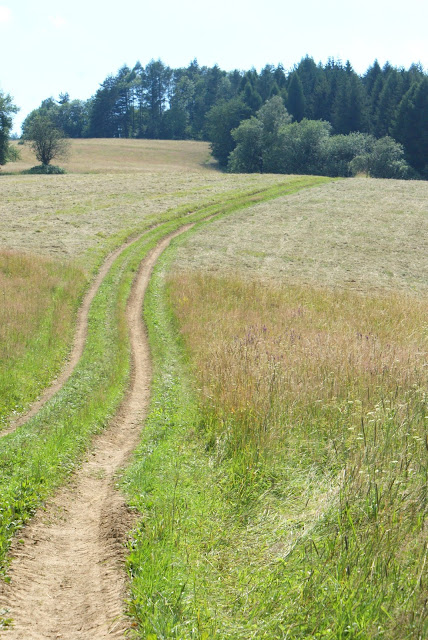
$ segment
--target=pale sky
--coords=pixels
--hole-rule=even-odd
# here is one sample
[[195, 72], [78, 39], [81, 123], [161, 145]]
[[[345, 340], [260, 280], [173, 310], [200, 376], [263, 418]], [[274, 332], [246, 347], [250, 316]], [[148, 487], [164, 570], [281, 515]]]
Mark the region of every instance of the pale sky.
[[258, 72], [266, 64], [282, 64], [287, 71], [307, 54], [324, 63], [331, 57], [350, 61], [357, 73], [364, 73], [376, 58], [382, 66], [388, 60], [392, 65], [408, 68], [412, 62], [419, 62], [428, 71], [428, 0], [360, 0], [350, 3], [345, 0], [310, 0], [289, 2], [285, 0], [165, 0], [161, 1], [123, 0], [116, 2], [105, 0], [0, 0], [0, 89], [13, 97], [15, 104], [21, 109], [14, 122], [16, 132], [27, 114], [49, 96], [58, 97], [60, 92], [68, 92], [72, 98], [88, 99], [109, 73], [115, 74], [124, 63], [132, 67], [138, 59], [144, 67], [151, 59], [159, 59], [173, 68], [185, 66], [196, 57], [200, 65], [212, 66], [216, 63], [224, 70], [257, 68]]

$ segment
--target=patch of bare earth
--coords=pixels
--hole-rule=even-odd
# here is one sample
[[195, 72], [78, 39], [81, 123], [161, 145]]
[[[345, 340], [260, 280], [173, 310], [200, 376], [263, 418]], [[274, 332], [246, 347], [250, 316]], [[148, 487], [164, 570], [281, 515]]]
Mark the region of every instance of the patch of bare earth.
[[123, 498], [115, 488], [115, 474], [124, 464], [138, 443], [142, 424], [147, 411], [151, 373], [149, 349], [141, 316], [142, 303], [152, 269], [157, 259], [173, 237], [189, 227], [183, 227], [180, 231], [164, 239], [143, 262], [134, 283], [127, 311], [132, 350], [133, 372], [130, 388], [122, 407], [109, 429], [96, 438], [87, 459], [68, 485], [51, 500], [43, 513], [39, 513], [12, 546], [11, 581], [0, 588], [0, 607], [8, 610], [7, 617], [13, 618], [13, 625], [2, 633], [7, 640], [49, 640], [57, 637], [72, 640], [93, 640], [122, 637], [130, 623], [125, 617], [123, 605], [126, 594], [126, 576], [123, 565], [126, 533], [132, 525], [132, 516], [128, 511]]

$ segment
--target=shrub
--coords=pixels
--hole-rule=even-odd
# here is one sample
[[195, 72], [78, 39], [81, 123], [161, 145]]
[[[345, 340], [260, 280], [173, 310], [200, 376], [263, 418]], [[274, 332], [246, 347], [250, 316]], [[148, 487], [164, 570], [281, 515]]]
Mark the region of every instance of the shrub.
[[376, 178], [405, 179], [412, 177], [409, 166], [404, 159], [404, 151], [402, 146], [387, 135], [374, 143], [371, 151], [357, 156], [350, 162], [350, 169], [353, 174], [364, 172], [371, 177]]
[[23, 172], [23, 173], [28, 174], [44, 174], [48, 175], [55, 174], [63, 174], [67, 172], [64, 169], [58, 166], [52, 165], [42, 164], [33, 167], [30, 169]]

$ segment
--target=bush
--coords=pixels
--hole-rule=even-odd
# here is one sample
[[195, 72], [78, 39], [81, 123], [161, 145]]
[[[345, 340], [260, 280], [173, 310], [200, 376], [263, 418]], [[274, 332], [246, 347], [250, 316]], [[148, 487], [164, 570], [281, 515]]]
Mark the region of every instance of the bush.
[[52, 165], [41, 164], [33, 167], [30, 169], [23, 172], [23, 173], [28, 174], [44, 174], [48, 175], [55, 174], [65, 174], [66, 172], [64, 169], [58, 166]]
[[374, 178], [416, 179], [421, 177], [405, 162], [403, 146], [387, 136], [377, 140], [367, 133], [353, 132], [347, 135], [331, 135], [332, 125], [326, 121], [304, 119], [299, 122], [289, 123], [289, 116], [278, 96], [269, 101], [257, 112], [256, 116], [242, 122], [232, 133], [236, 146], [229, 156], [228, 170], [232, 172], [258, 172], [323, 175], [335, 177], [348, 177], [362, 172]]
[[326, 140], [323, 173], [326, 175], [334, 177], [350, 177], [352, 173], [350, 164], [356, 156], [368, 154], [372, 151], [375, 140], [371, 135], [359, 132], [353, 132], [347, 135], [340, 134], [332, 136]]
[[350, 169], [353, 174], [364, 172], [371, 177], [376, 178], [405, 179], [412, 178], [410, 168], [404, 158], [404, 151], [402, 145], [398, 143], [390, 137], [386, 136], [374, 142], [372, 151], [356, 156], [350, 163]]

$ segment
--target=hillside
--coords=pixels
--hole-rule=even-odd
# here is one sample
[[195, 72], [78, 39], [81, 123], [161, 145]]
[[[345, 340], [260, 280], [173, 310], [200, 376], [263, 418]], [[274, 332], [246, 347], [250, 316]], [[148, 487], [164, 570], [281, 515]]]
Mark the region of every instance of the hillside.
[[422, 640], [427, 633], [426, 598], [427, 561], [426, 440], [428, 231], [426, 182], [358, 178], [333, 180], [319, 176], [221, 173], [211, 164], [204, 141], [74, 140], [67, 175], [22, 175], [18, 171], [35, 163], [25, 150], [15, 173], [0, 176], [0, 357], [0, 630], [5, 639], [60, 637], [132, 637], [144, 639], [360, 639]]

